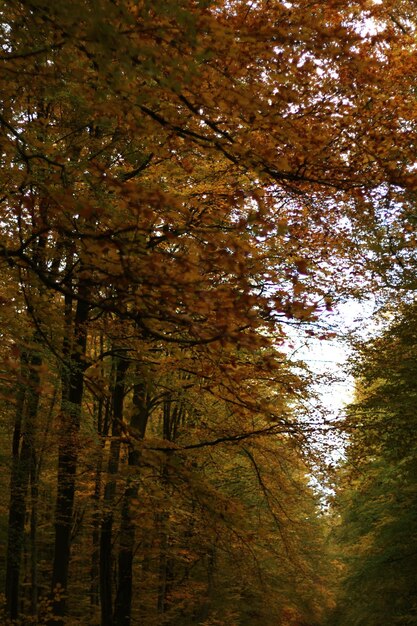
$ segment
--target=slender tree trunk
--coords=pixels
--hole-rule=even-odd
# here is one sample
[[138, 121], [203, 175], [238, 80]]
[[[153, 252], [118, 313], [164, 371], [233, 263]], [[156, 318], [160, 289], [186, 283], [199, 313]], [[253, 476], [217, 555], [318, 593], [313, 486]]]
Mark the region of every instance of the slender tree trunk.
[[[159, 555], [158, 578], [158, 594], [157, 607], [158, 613], [162, 614], [166, 613], [169, 607], [169, 596], [172, 588], [174, 577], [174, 566], [172, 558], [170, 556], [170, 544], [169, 511], [163, 511], [159, 517]], [[166, 469], [164, 465], [162, 472], [162, 482], [167, 485]]]
[[169, 545], [168, 522], [168, 513], [163, 513], [160, 517], [160, 544], [159, 567], [158, 598], [157, 605], [158, 613], [163, 614], [167, 611], [168, 605], [168, 594], [169, 594], [172, 582], [172, 562], [168, 555]]
[[[86, 294], [85, 286], [81, 285], [79, 289], [81, 299], [77, 301], [75, 316], [73, 327], [72, 344], [68, 360], [67, 369], [64, 373], [60, 428], [60, 437], [58, 453], [58, 469], [57, 496], [55, 516], [55, 538], [52, 583], [53, 616], [50, 623], [61, 626], [64, 622], [63, 618], [66, 614], [68, 577], [70, 558], [71, 531], [73, 518], [75, 491], [75, 485], [78, 456], [80, 419], [83, 394], [87, 330], [86, 326], [89, 308], [87, 302], [82, 299]], [[69, 303], [67, 302], [67, 316]], [[70, 339], [67, 334], [66, 341]]]
[[131, 499], [137, 491], [135, 486], [130, 486], [125, 490], [122, 507], [118, 561], [118, 585], [115, 602], [113, 626], [130, 626], [131, 618], [132, 588], [132, 577], [133, 555], [135, 532], [131, 512]]
[[[168, 597], [172, 587], [173, 579], [173, 562], [169, 555], [169, 546], [170, 542], [169, 531], [169, 513], [166, 511], [160, 515], [160, 546], [159, 569], [158, 598], [157, 606], [158, 612], [162, 614], [166, 612], [168, 608]], [[184, 410], [183, 405], [172, 401], [169, 397], [164, 401], [163, 410], [163, 438], [169, 441], [175, 441], [178, 433], [179, 424], [183, 418]], [[168, 481], [166, 463], [164, 462], [161, 473], [161, 482], [168, 488]]]
[[116, 490], [116, 477], [119, 468], [121, 427], [123, 415], [123, 406], [125, 390], [125, 376], [129, 363], [125, 360], [117, 359], [114, 384], [112, 397], [113, 401], [112, 432], [108, 465], [108, 478], [105, 486], [104, 497], [104, 504], [105, 510], [101, 526], [100, 545], [100, 589], [101, 611], [101, 626], [113, 626], [112, 577], [112, 551], [113, 529], [113, 507]]
[[10, 487], [10, 499], [8, 529], [8, 540], [6, 560], [6, 601], [7, 613], [11, 619], [17, 619], [19, 611], [20, 569], [24, 537], [24, 531], [27, 503], [27, 495], [30, 478], [35, 469], [36, 463], [36, 458], [34, 436], [39, 400], [39, 367], [41, 363], [40, 355], [34, 352], [29, 356], [24, 353], [21, 358], [22, 364], [22, 386], [18, 393], [16, 414], [13, 438], [13, 460]]
[[31, 505], [30, 528], [30, 577], [31, 581], [30, 588], [30, 613], [33, 617], [37, 614], [38, 596], [38, 573], [37, 564], [38, 560], [37, 543], [38, 515], [38, 470], [36, 466], [32, 468], [31, 475]]
[[[98, 432], [102, 442], [97, 460], [94, 483], [92, 522], [92, 548], [90, 578], [91, 582], [90, 587], [90, 602], [93, 613], [100, 604], [100, 589], [99, 585], [100, 571], [100, 532], [101, 512], [100, 510], [101, 496], [104, 444], [104, 440], [105, 434], [102, 430], [102, 423], [103, 419], [102, 415], [104, 402], [103, 397], [98, 400], [97, 416], [98, 414]], [[106, 410], [109, 410], [107, 405]]]
[[[110, 398], [101, 390], [100, 394], [96, 401], [97, 431], [101, 443], [97, 460], [94, 484], [92, 521], [92, 548], [90, 578], [91, 582], [90, 587], [90, 602], [93, 616], [100, 605], [100, 532], [102, 512], [101, 505], [102, 479], [104, 456], [104, 449], [105, 441], [108, 435], [111, 418], [111, 405]], [[101, 332], [99, 339], [99, 347], [98, 356], [101, 358], [104, 352], [104, 338]], [[104, 369], [101, 373], [104, 380]]]
[[[138, 491], [137, 480], [129, 476], [127, 485], [124, 493], [122, 506], [118, 562], [118, 587], [115, 601], [114, 620], [114, 626], [130, 626], [131, 622], [132, 598], [133, 561], [135, 542], [135, 531], [134, 516], [132, 510], [132, 500], [136, 499]], [[146, 386], [141, 382], [137, 382], [134, 386], [133, 398], [134, 410], [130, 426], [138, 439], [144, 439], [149, 416], [148, 400]], [[130, 467], [138, 467], [140, 460], [140, 452], [133, 446], [129, 452], [128, 463]]]
[[23, 529], [26, 506], [25, 501], [26, 490], [24, 485], [20, 449], [21, 433], [23, 414], [25, 403], [25, 390], [23, 384], [18, 394], [13, 437], [12, 451], [13, 459], [10, 484], [10, 497], [8, 527], [8, 539], [6, 559], [6, 586], [5, 590], [7, 615], [12, 619], [16, 619], [18, 615], [20, 566], [23, 543]]

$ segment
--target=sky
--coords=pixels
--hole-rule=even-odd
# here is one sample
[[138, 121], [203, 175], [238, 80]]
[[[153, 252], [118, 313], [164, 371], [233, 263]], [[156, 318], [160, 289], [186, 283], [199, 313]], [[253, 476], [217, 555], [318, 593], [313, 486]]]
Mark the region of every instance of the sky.
[[[325, 428], [320, 435], [320, 429], [324, 422], [328, 424], [335, 420], [343, 415], [344, 407], [353, 400], [354, 392], [354, 378], [348, 374], [348, 360], [352, 353], [347, 341], [342, 339], [352, 332], [365, 338], [371, 331], [374, 326], [371, 317], [374, 310], [374, 304], [371, 300], [363, 302], [352, 300], [338, 306], [328, 317], [327, 322], [337, 336], [329, 340], [309, 339], [307, 343], [301, 339], [298, 346], [295, 340], [296, 350], [294, 356], [306, 362], [309, 368], [319, 381], [313, 388], [319, 399], [319, 407], [316, 411], [316, 418], [318, 429], [318, 440], [325, 450], [330, 462], [336, 462], [343, 457], [344, 446], [340, 437], [336, 436]], [[325, 378], [331, 376], [331, 381]]]

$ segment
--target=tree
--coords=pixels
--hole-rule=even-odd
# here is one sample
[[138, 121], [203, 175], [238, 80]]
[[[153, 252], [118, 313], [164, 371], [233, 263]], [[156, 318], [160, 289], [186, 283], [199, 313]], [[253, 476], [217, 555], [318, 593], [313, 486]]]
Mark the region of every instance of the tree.
[[351, 406], [344, 427], [351, 434], [346, 465], [341, 472], [341, 487], [336, 509], [340, 517], [337, 533], [338, 548], [344, 551], [345, 570], [342, 579], [341, 603], [334, 624], [380, 624], [383, 619], [393, 624], [416, 623], [416, 592], [414, 575], [417, 551], [415, 542], [416, 520], [415, 512], [416, 490], [415, 388], [416, 308], [414, 302], [402, 307], [380, 337], [363, 344], [355, 370], [359, 380], [361, 393], [356, 403]]

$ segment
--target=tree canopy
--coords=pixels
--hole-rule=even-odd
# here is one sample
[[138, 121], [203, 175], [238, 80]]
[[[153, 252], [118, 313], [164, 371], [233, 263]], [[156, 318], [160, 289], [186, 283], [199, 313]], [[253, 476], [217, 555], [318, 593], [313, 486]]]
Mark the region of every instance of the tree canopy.
[[[75, 0], [69, 4], [37, 0], [5, 0], [0, 10], [1, 161], [0, 186], [1, 451], [6, 470], [2, 476], [1, 531], [6, 547], [3, 553], [4, 623], [120, 626], [241, 625], [320, 626], [335, 602], [328, 581], [335, 570], [325, 542], [328, 522], [310, 481], [319, 457], [309, 428], [312, 373], [288, 350], [292, 334], [300, 331], [326, 340], [322, 315], [341, 299], [400, 285], [409, 292], [413, 285], [415, 164], [414, 7], [407, 2], [355, 2], [163, 0]], [[409, 399], [412, 375], [400, 355], [362, 402], [367, 428], [352, 436], [351, 449], [373, 454], [366, 480], [371, 482], [386, 451], [374, 447], [373, 432], [387, 419], [386, 440], [393, 462], [413, 419], [397, 419], [402, 389]], [[393, 331], [366, 348], [366, 354], [396, 354], [405, 341]], [[371, 412], [371, 402], [391, 403], [388, 411]]]

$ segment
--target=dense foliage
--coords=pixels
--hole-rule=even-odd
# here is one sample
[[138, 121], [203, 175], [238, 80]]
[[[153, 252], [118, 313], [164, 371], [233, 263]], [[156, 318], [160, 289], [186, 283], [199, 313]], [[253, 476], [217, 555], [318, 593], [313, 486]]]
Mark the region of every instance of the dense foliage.
[[5, 593], [3, 624], [200, 625], [317, 626], [333, 603], [328, 584], [333, 567], [326, 555], [324, 518], [311, 484], [313, 438], [308, 423], [310, 377], [303, 364], [288, 356], [288, 327], [323, 336], [319, 317], [338, 300], [410, 272], [413, 263], [412, 206], [415, 183], [413, 148], [416, 139], [414, 89], [410, 71], [416, 61], [412, 32], [413, 8], [406, 3], [276, 1], [144, 0], [75, 0], [68, 3], [39, 0], [6, 0], [0, 9], [1, 164], [0, 183], [1, 456], [4, 461], [0, 530], [6, 548], [0, 555]]
[[417, 455], [416, 422], [416, 386], [415, 367], [417, 352], [417, 321], [415, 304], [407, 304], [400, 309], [381, 336], [363, 345], [355, 367], [356, 376], [360, 382], [356, 403], [351, 405], [344, 426], [350, 437], [346, 465], [341, 471], [337, 511], [340, 518], [335, 530], [338, 545], [343, 554], [344, 567], [342, 576], [341, 601], [334, 619], [335, 624], [345, 625], [411, 624], [417, 623], [417, 592], [415, 578], [417, 551], [416, 537], [417, 525], [416, 507], [417, 499], [416, 462]]

